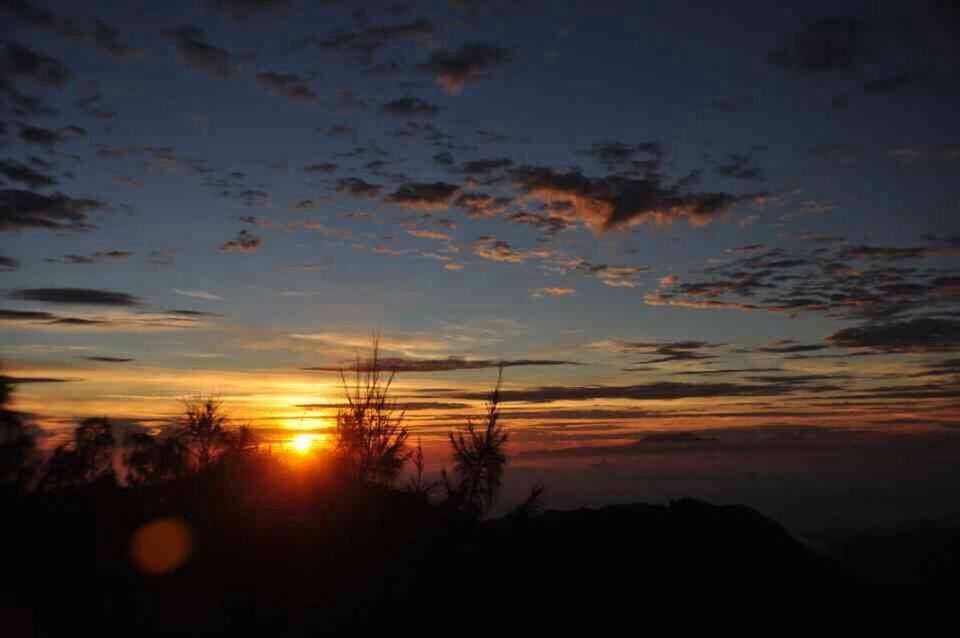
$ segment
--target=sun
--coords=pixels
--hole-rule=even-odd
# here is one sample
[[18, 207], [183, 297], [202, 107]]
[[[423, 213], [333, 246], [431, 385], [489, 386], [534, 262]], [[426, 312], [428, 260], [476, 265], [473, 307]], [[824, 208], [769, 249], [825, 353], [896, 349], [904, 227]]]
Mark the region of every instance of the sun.
[[292, 450], [300, 454], [307, 454], [313, 449], [316, 439], [315, 435], [307, 434], [298, 434], [290, 439], [289, 445]]

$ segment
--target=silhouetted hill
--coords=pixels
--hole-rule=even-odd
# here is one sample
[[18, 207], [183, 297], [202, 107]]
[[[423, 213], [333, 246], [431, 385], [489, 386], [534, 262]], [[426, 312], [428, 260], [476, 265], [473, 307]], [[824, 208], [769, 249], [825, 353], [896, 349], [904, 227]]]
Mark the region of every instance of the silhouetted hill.
[[952, 584], [960, 573], [960, 516], [955, 515], [934, 520], [904, 522], [895, 526], [855, 532], [836, 531], [818, 535], [815, 539], [822, 552], [843, 564], [863, 582], [878, 584]]
[[[96, 628], [97, 635], [312, 635], [333, 630], [389, 629], [400, 615], [430, 603], [423, 621], [433, 626], [461, 622], [465, 603], [495, 597], [496, 614], [532, 618], [562, 601], [580, 616], [600, 614], [611, 620], [632, 610], [609, 608], [610, 601], [626, 595], [650, 597], [694, 590], [721, 592], [832, 586], [851, 582], [844, 570], [794, 539], [779, 524], [744, 506], [718, 506], [686, 498], [666, 505], [635, 504], [507, 517], [480, 523], [397, 490], [326, 491], [326, 498], [261, 503], [256, 510], [241, 508], [232, 500], [212, 500], [196, 482], [190, 490], [170, 490], [159, 496], [139, 490], [88, 490], [55, 497], [32, 497], [6, 510], [15, 516], [4, 532], [8, 571], [5, 617], [17, 616], [39, 631], [28, 635], [62, 635], [81, 628]], [[177, 517], [193, 530], [193, 550], [189, 561], [177, 571], [160, 576], [144, 574], [130, 564], [130, 537], [143, 522], [158, 517]]]
[[686, 585], [782, 583], [793, 584], [837, 576], [836, 567], [794, 539], [782, 526], [747, 507], [738, 505], [719, 506], [692, 499], [682, 499], [666, 505], [629, 504], [565, 512], [552, 510], [508, 530], [502, 522], [493, 526], [494, 543], [498, 551], [511, 554], [525, 564], [538, 566], [528, 573], [545, 588], [565, 574], [575, 573], [599, 588], [619, 574], [643, 574], [643, 582], [636, 585], [652, 588], [667, 584]]
[[[429, 600], [431, 616], [455, 626], [466, 605], [491, 605], [506, 618], [536, 620], [539, 615], [561, 613], [577, 619], [597, 618], [610, 623], [635, 621], [636, 601], [664, 600], [696, 592], [716, 597], [842, 587], [854, 583], [851, 574], [836, 562], [822, 556], [797, 541], [783, 527], [746, 506], [720, 506], [684, 498], [666, 505], [628, 504], [570, 511], [548, 511], [528, 519], [509, 517], [488, 521], [475, 529], [435, 544], [416, 566], [416, 573], [404, 593], [363, 609], [378, 610], [361, 620], [378, 627], [381, 618]], [[626, 607], [612, 603], [626, 599], [635, 601]]]

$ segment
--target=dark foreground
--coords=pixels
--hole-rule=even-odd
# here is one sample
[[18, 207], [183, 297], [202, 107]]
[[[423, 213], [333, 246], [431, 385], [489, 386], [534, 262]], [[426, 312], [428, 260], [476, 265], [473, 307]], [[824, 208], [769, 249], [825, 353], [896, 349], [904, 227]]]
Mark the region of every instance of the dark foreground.
[[[630, 614], [634, 611], [609, 605], [626, 591], [637, 599], [666, 592], [727, 592], [844, 587], [864, 582], [946, 582], [958, 574], [960, 527], [940, 527], [935, 532], [836, 539], [816, 550], [790, 536], [781, 526], [749, 508], [683, 500], [664, 505], [631, 504], [573, 511], [517, 511], [506, 517], [480, 523], [406, 492], [381, 488], [334, 490], [263, 501], [236, 487], [236, 495], [212, 499], [194, 482], [189, 490], [86, 489], [78, 492], [7, 498], [2, 535], [4, 570], [0, 624], [4, 636], [92, 635], [316, 635], [333, 630], [390, 629], [414, 611], [418, 623], [471, 623], [518, 612], [531, 619], [559, 608], [582, 616]], [[147, 574], [131, 560], [131, 540], [144, 523], [160, 519], [179, 520], [190, 536], [190, 557], [170, 574]]]

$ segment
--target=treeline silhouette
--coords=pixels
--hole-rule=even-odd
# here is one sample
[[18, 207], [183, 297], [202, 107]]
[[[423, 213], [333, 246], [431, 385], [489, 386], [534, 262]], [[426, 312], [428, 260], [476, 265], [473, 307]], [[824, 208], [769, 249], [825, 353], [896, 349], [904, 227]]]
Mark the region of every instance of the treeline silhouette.
[[[188, 399], [178, 422], [158, 431], [137, 430], [120, 437], [108, 418], [88, 418], [79, 423], [68, 440], [42, 453], [34, 430], [12, 407], [13, 383], [0, 376], [0, 496], [3, 515], [2, 537], [8, 578], [3, 580], [0, 625], [43, 634], [71, 631], [79, 623], [117, 631], [145, 633], [276, 630], [298, 616], [303, 627], [321, 627], [370, 619], [368, 601], [390, 599], [391, 591], [413, 574], [401, 565], [475, 531], [496, 502], [507, 458], [504, 447], [509, 437], [499, 421], [499, 376], [482, 424], [470, 423], [450, 435], [453, 469], [434, 482], [425, 476], [422, 446], [411, 447], [403, 413], [390, 396], [395, 373], [383, 368], [376, 339], [369, 357], [341, 375], [345, 403], [336, 415], [332, 445], [304, 460], [259, 439], [254, 428], [234, 424], [223, 404], [213, 396]], [[536, 507], [539, 490], [515, 511], [530, 516]]]
[[[9, 406], [13, 392], [11, 380], [0, 377], [2, 424], [2, 483], [5, 496], [44, 495], [91, 491], [181, 488], [185, 482], [211, 483], [264, 478], [289, 469], [273, 445], [265, 444], [250, 426], [234, 425], [222, 402], [214, 397], [196, 397], [185, 400], [180, 421], [157, 432], [135, 431], [119, 441], [108, 417], [85, 418], [75, 427], [70, 440], [55, 447], [45, 460], [38, 449], [36, 435]], [[436, 504], [469, 517], [481, 518], [493, 507], [501, 486], [508, 435], [499, 421], [499, 392], [502, 369], [489, 399], [483, 426], [468, 421], [463, 430], [449, 432], [454, 468], [452, 474], [443, 469], [441, 482], [426, 482], [422, 446], [411, 449], [403, 413], [389, 395], [396, 373], [383, 368], [376, 339], [369, 360], [355, 362], [352, 379], [340, 372], [345, 403], [336, 416], [332, 449], [319, 475], [339, 489], [400, 490], [428, 503], [441, 487], [444, 495]], [[407, 464], [412, 461], [416, 469], [405, 489], [395, 487]]]
[[742, 506], [716, 506], [688, 499], [665, 505], [626, 505], [568, 512], [542, 511], [542, 487], [498, 519], [488, 517], [497, 502], [507, 464], [508, 433], [500, 418], [501, 369], [480, 423], [469, 422], [449, 434], [451, 465], [434, 481], [426, 475], [422, 445], [412, 445], [403, 412], [390, 397], [395, 374], [383, 367], [376, 340], [369, 357], [341, 375], [344, 397], [329, 447], [304, 459], [259, 440], [255, 429], [235, 424], [216, 397], [186, 400], [180, 421], [159, 431], [138, 430], [121, 437], [107, 418], [83, 419], [66, 442], [42, 453], [34, 431], [12, 407], [12, 383], [0, 375], [0, 532], [4, 577], [0, 582], [0, 628], [3, 635], [311, 635], [333, 631], [397, 631], [416, 608], [418, 624], [434, 627], [492, 623], [495, 615], [534, 617], [557, 605], [612, 617], [628, 610], [610, 608], [610, 602], [628, 591], [649, 596], [677, 590], [784, 587], [831, 587], [855, 582], [855, 573], [799, 544], [781, 526]]

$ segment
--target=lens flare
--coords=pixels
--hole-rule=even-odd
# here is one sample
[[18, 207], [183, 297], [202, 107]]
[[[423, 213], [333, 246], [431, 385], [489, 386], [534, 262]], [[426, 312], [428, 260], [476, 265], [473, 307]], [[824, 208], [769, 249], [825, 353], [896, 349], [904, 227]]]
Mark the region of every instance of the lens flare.
[[152, 574], [163, 574], [175, 570], [183, 564], [189, 556], [192, 544], [190, 531], [185, 522], [176, 518], [160, 518], [141, 526], [135, 533], [131, 542], [131, 556], [134, 564], [144, 572]]

